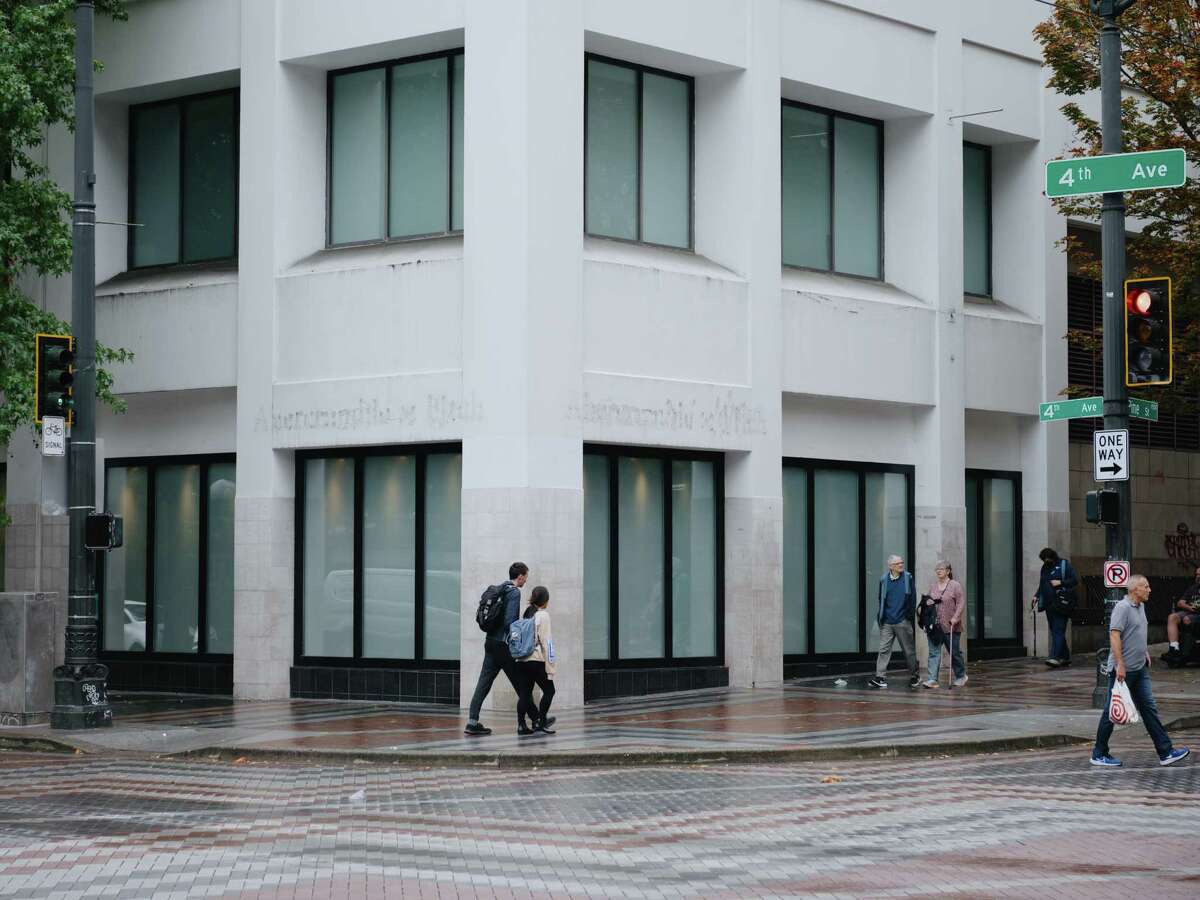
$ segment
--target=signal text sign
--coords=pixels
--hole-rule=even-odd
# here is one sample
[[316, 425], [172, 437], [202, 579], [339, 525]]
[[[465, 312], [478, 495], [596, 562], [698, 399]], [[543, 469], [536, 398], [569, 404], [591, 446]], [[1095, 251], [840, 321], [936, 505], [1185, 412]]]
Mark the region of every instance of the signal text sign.
[[1112, 481], [1124, 481], [1129, 479], [1129, 447], [1128, 430], [1094, 431], [1094, 477], [1097, 482]]

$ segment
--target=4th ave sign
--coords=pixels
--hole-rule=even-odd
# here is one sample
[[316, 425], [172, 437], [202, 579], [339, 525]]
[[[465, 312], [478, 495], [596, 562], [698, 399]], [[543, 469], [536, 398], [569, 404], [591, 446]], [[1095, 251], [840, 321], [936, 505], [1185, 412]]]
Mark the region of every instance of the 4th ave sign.
[[[1099, 417], [1103, 415], [1103, 399], [1100, 395], [1091, 397], [1041, 403], [1039, 407], [1039, 420], [1045, 422], [1076, 418]], [[1135, 418], [1140, 418], [1152, 421], [1158, 421], [1158, 403], [1132, 397], [1128, 399], [1130, 415]]]
[[1092, 194], [1178, 187], [1186, 182], [1186, 155], [1182, 148], [1055, 160], [1046, 163], [1046, 197], [1053, 198]]

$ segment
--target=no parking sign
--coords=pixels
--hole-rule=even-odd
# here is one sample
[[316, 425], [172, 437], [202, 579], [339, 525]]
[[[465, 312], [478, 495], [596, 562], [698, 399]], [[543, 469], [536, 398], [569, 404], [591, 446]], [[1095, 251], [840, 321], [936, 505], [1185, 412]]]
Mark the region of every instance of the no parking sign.
[[1105, 587], [1127, 587], [1130, 575], [1130, 562], [1110, 560], [1105, 562], [1103, 569]]

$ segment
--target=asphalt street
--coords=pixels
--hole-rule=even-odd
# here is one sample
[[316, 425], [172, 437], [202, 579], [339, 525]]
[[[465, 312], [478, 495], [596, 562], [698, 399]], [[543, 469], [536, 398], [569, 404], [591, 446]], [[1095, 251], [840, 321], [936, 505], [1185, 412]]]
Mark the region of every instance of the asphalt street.
[[[1195, 897], [1200, 895], [1200, 766], [1193, 760], [1161, 769], [1143, 733], [1119, 744], [1126, 766], [1118, 771], [1091, 768], [1085, 748], [952, 757], [778, 765], [506, 770], [210, 762], [0, 753], [0, 897], [238, 898], [409, 897], [894, 897]], [[1176, 744], [1200, 746], [1200, 733], [1176, 734]]]

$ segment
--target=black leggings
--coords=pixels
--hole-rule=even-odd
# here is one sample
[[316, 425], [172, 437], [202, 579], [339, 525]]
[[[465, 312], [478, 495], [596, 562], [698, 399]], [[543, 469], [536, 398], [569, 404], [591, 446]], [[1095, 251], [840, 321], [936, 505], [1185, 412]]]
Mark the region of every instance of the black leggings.
[[[533, 724], [544, 721], [553, 700], [555, 689], [553, 681], [547, 674], [544, 661], [517, 661], [516, 666], [519, 678], [518, 683], [519, 698], [517, 708], [518, 725], [524, 728], [527, 715], [531, 719]], [[535, 682], [542, 692], [540, 704], [536, 709], [533, 700], [533, 689]]]

